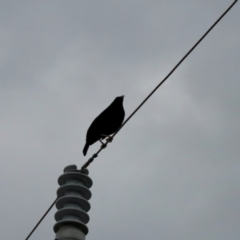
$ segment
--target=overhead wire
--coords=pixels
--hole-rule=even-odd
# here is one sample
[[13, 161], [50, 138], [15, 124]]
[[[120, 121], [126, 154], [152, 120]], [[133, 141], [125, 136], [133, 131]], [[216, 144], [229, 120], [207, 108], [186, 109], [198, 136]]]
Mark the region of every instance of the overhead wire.
[[26, 238], [25, 240], [28, 240], [33, 233], [42, 221], [52, 208], [55, 204], [57, 200], [57, 197], [47, 210], [44, 214], [40, 219], [38, 222]]
[[139, 105], [130, 115], [123, 123], [119, 129], [110, 137], [106, 139], [106, 141], [94, 155], [81, 167], [81, 170], [88, 167], [93, 160], [94, 160], [103, 149], [106, 148], [107, 144], [113, 140], [113, 139], [116, 135], [123, 127], [144, 104], [155, 92], [172, 74], [179, 66], [188, 56], [199, 44], [208, 34], [218, 23], [227, 13], [236, 3], [239, 0], [237, 0], [233, 2], [227, 9], [214, 23], [204, 34], [193, 46], [182, 58], [173, 68], [166, 76], [150, 93]]
[[[107, 138], [105, 143], [101, 145], [100, 149], [88, 159], [88, 161], [83, 164], [80, 170], [80, 171], [88, 167], [103, 149], [106, 148], [108, 143], [111, 142], [116, 135], [126, 124], [133, 116], [144, 104], [155, 92], [172, 74], [180, 65], [189, 55], [200, 43], [208, 34], [218, 23], [230, 10], [238, 1], [239, 0], [235, 0], [212, 25], [203, 35], [193, 46], [182, 58], [173, 68], [166, 76], [150, 93], [139, 105], [130, 115], [123, 123], [119, 129], [111, 136]], [[57, 200], [57, 197], [35, 226], [31, 231], [25, 240], [28, 240], [33, 233], [40, 224], [45, 217], [53, 207]]]

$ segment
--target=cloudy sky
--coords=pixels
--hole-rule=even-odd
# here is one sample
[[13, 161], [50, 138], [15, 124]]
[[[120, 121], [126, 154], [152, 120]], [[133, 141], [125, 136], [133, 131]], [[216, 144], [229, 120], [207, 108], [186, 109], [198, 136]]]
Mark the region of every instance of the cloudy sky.
[[[87, 129], [94, 118], [118, 96], [125, 95], [124, 104], [127, 117], [147, 95], [168, 73], [172, 68], [233, 1], [224, 0], [192, 1], [165, 0], [101, 1], [54, 0], [50, 1], [2, 1], [0, 9], [0, 135], [0, 162], [1, 166], [0, 183], [1, 198], [0, 203], [0, 230], [2, 239], [24, 239], [55, 198], [58, 186], [57, 180], [66, 165], [75, 164], [80, 168], [84, 163], [99, 147], [99, 142], [90, 147], [86, 158], [82, 154]], [[90, 175], [93, 181], [90, 216], [88, 240], [102, 239], [107, 240], [135, 239], [168, 240], [236, 240], [240, 238], [240, 139], [239, 119], [240, 115], [239, 79], [240, 73], [240, 37], [239, 18], [240, 4], [236, 5], [199, 46], [126, 125], [109, 145], [89, 167]], [[35, 240], [54, 239], [54, 208], [31, 238]]]

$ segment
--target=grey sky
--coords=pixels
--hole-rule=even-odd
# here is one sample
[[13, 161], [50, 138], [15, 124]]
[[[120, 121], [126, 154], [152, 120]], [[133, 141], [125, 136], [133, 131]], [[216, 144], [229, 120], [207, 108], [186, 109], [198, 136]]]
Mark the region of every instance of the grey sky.
[[[82, 154], [86, 132], [91, 122], [116, 96], [125, 95], [124, 104], [127, 117], [147, 95], [162, 79], [232, 2], [224, 0], [194, 1], [155, 1], [113, 1], [1, 1], [0, 14], [0, 135], [1, 172], [0, 176], [1, 204], [0, 230], [2, 239], [24, 239], [56, 196], [57, 179], [66, 165], [75, 164], [79, 167], [99, 148], [98, 142], [90, 148], [86, 158]], [[236, 240], [240, 238], [240, 159], [239, 95], [240, 83], [240, 51], [239, 4], [237, 4], [211, 33], [117, 135], [115, 139], [89, 167], [90, 176], [93, 180], [88, 240], [100, 239], [109, 240], [131, 239], [172, 240]], [[53, 239], [54, 208], [30, 239]]]

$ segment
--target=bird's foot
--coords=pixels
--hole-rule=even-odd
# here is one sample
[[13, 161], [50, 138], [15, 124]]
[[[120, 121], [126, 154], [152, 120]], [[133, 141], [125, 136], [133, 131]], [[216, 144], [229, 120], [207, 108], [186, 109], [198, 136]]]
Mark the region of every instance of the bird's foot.
[[107, 145], [108, 144], [104, 143], [101, 145], [101, 149], [103, 149], [107, 147]]
[[105, 144], [102, 140], [101, 142], [101, 139], [98, 140], [100, 141], [102, 145], [101, 144], [101, 149], [102, 149], [106, 148], [107, 144], [107, 141]]
[[112, 142], [113, 138], [113, 137], [109, 135], [101, 134], [101, 136], [106, 137], [107, 137], [106, 140], [106, 142]]

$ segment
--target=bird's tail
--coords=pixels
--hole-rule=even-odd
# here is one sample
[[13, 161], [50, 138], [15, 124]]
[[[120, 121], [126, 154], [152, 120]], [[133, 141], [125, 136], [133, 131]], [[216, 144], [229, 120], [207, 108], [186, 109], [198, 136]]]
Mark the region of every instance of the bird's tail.
[[84, 157], [86, 155], [89, 147], [89, 143], [88, 145], [87, 141], [84, 147], [83, 151]]

